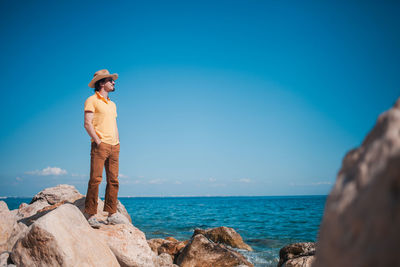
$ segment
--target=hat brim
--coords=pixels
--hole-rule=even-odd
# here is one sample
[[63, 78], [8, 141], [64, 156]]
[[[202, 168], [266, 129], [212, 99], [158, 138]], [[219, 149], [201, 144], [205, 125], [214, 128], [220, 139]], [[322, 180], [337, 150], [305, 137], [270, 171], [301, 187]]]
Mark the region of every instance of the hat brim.
[[88, 85], [91, 88], [95, 88], [95, 83], [100, 80], [105, 78], [112, 77], [114, 81], [115, 80], [119, 79], [118, 78], [118, 74], [116, 73], [113, 74], [100, 75], [96, 75]]

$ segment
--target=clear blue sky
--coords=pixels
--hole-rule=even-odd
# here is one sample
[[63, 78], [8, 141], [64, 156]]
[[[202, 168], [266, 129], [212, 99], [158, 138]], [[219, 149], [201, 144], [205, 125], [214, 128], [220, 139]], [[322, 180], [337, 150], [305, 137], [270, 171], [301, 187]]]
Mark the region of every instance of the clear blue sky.
[[[94, 92], [87, 85], [95, 71], [105, 68], [120, 75], [111, 98], [117, 105], [121, 144], [120, 165], [120, 196], [221, 195], [278, 195], [327, 194], [333, 185], [343, 157], [347, 151], [359, 145], [374, 124], [379, 114], [391, 107], [399, 96], [400, 88], [400, 4], [393, 1], [331, 1], [128, 1], [103, 2], [99, 1], [0, 1], [2, 15], [0, 19], [2, 91], [0, 145], [0, 196], [31, 196], [44, 188], [63, 183], [75, 185], [82, 193], [86, 193], [89, 169], [90, 139], [83, 127], [83, 103]], [[99, 193], [104, 196], [105, 177]]]

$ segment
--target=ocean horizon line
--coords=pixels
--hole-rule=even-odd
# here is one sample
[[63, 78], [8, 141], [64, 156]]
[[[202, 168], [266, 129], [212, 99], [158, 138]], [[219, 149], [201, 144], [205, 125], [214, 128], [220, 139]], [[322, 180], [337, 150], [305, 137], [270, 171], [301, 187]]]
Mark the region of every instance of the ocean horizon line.
[[[118, 198], [188, 198], [195, 197], [204, 198], [219, 197], [223, 198], [224, 197], [298, 197], [319, 196], [328, 196], [328, 194], [296, 194], [294, 195], [144, 195], [122, 196], [118, 196]], [[31, 198], [34, 196], [0, 196], [0, 201], [1, 199], [14, 198]], [[100, 198], [104, 198], [104, 194], [103, 196], [99, 196]]]

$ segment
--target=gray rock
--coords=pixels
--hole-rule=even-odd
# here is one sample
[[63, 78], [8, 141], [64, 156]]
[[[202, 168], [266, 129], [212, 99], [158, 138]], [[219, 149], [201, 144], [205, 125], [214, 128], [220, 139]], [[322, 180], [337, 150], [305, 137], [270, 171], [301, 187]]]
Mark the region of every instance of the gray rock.
[[400, 257], [398, 256], [400, 239], [400, 110], [400, 98], [393, 108], [380, 115], [375, 126], [367, 136], [360, 147], [352, 150], [345, 156], [334, 187], [327, 200], [318, 242], [314, 267], [347, 266], [400, 266]]

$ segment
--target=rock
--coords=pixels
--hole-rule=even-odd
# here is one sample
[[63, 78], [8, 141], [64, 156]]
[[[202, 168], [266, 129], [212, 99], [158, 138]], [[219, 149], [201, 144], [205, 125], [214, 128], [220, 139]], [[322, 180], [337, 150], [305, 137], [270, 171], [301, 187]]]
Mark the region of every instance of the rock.
[[83, 196], [75, 187], [71, 185], [61, 184], [62, 185], [58, 185], [55, 187], [47, 188], [35, 195], [31, 201], [30, 205], [31, 204], [37, 201], [46, 201], [48, 204], [53, 205], [63, 201], [67, 202], [72, 203]]
[[174, 260], [177, 255], [189, 242], [190, 241], [184, 241], [180, 242], [178, 241], [176, 242], [166, 242], [162, 244], [158, 247], [158, 254], [162, 254], [165, 253], [169, 254], [172, 258]]
[[315, 259], [315, 256], [302, 256], [304, 257], [299, 257], [288, 260], [284, 265], [281, 266], [285, 267], [311, 267]]
[[290, 244], [282, 248], [279, 253], [280, 259], [278, 265], [278, 267], [282, 266], [285, 262], [287, 264], [284, 266], [287, 266], [289, 260], [301, 257], [315, 255], [315, 243], [313, 242], [305, 242], [303, 243], [296, 243]]
[[166, 237], [165, 240], [173, 242], [180, 242], [178, 240], [173, 237]]
[[400, 110], [400, 98], [393, 108], [380, 115], [375, 126], [367, 136], [359, 148], [353, 149], [345, 156], [334, 187], [328, 197], [318, 239], [316, 255], [314, 266], [318, 267], [343, 266], [390, 266], [400, 266], [400, 258], [398, 254], [400, 239]]
[[12, 231], [7, 241], [7, 250], [10, 251], [11, 251], [13, 247], [19, 238], [20, 238], [24, 235], [28, 228], [24, 223], [18, 222], [19, 223], [14, 223]]
[[116, 257], [118, 261], [121, 266], [140, 266], [147, 267], [154, 266], [155, 256], [148, 244], [145, 237], [145, 234], [137, 228], [130, 224], [119, 224], [117, 225], [102, 225], [97, 231], [96, 229], [96, 234], [102, 237], [110, 248]]
[[209, 240], [202, 234], [198, 234], [193, 237], [189, 243], [177, 257], [176, 264], [182, 267], [227, 267], [241, 265], [254, 266], [249, 262], [239, 253], [227, 248], [224, 245], [215, 243]]
[[192, 237], [193, 237], [198, 234], [201, 234], [213, 241], [217, 243], [222, 243], [230, 246], [234, 248], [245, 249], [243, 250], [253, 251], [253, 249], [243, 241], [242, 237], [232, 228], [222, 226], [222, 227], [213, 228], [204, 230], [202, 229], [195, 229], [194, 233]]
[[0, 254], [0, 267], [4, 267], [7, 266], [8, 261], [9, 257], [9, 252], [4, 252]]
[[165, 253], [169, 254], [172, 258], [174, 260], [177, 255], [189, 242], [189, 240], [185, 241], [178, 241], [174, 242], [163, 239], [151, 239], [147, 241], [152, 251], [156, 253], [156, 255], [159, 255]]
[[16, 223], [15, 217], [11, 211], [9, 210], [7, 205], [4, 201], [0, 201], [0, 253], [9, 249], [8, 246], [8, 239], [10, 238], [14, 228], [14, 226]]
[[152, 251], [158, 255], [158, 249], [162, 244], [166, 243], [170, 243], [172, 241], [168, 241], [164, 239], [158, 238], [153, 239], [147, 240], [147, 242]]
[[18, 220], [27, 219], [27, 221], [31, 221], [30, 220], [26, 218], [29, 218], [33, 216], [40, 210], [41, 210], [46, 207], [50, 206], [47, 201], [43, 200], [39, 200], [29, 205], [22, 205], [22, 203], [17, 211], [16, 218]]
[[156, 264], [157, 267], [179, 267], [178, 265], [174, 264], [173, 263], [172, 257], [168, 254], [167, 253], [163, 253], [159, 255], [158, 255], [156, 259], [157, 259]]
[[13, 248], [11, 255], [12, 261], [18, 266], [119, 266], [117, 259], [107, 245], [89, 225], [80, 211], [73, 205], [69, 204], [65, 204], [49, 212], [35, 221], [27, 230], [25, 234], [18, 240]]
[[[101, 221], [106, 221], [108, 214], [108, 212], [103, 211], [104, 206], [104, 202], [99, 198], [98, 199], [98, 204], [96, 218], [97, 218]], [[121, 213], [123, 215], [122, 217], [126, 219], [125, 223], [127, 224], [131, 224], [132, 220], [130, 216], [126, 210], [123, 204], [118, 200], [117, 208], [117, 212]], [[81, 212], [84, 213], [85, 207], [85, 196], [84, 196], [80, 198], [76, 200], [75, 200], [73, 204], [78, 207]]]

